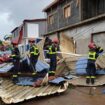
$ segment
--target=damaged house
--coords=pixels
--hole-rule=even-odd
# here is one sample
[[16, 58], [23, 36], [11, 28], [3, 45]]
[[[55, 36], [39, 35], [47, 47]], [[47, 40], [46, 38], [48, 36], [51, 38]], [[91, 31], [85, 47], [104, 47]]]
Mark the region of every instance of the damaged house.
[[[88, 52], [88, 47], [87, 47], [90, 41], [94, 41], [97, 44], [101, 46], [105, 49], [104, 42], [105, 44], [105, 0], [56, 0], [53, 2], [43, 10], [47, 15], [47, 32], [45, 35], [45, 36], [49, 36], [52, 38], [57, 37], [60, 39], [61, 45], [62, 43], [65, 45], [64, 43], [68, 41], [64, 41], [64, 37], [67, 37], [72, 40], [69, 40], [68, 43], [68, 48], [71, 47], [71, 52], [75, 52], [80, 54], [84, 54]], [[72, 42], [72, 44], [69, 43]], [[76, 50], [73, 50], [74, 49]]]

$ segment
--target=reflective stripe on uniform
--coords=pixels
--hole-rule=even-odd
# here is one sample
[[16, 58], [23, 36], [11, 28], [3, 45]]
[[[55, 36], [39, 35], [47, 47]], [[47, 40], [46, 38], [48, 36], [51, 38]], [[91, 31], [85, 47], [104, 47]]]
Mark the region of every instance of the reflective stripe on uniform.
[[96, 76], [91, 76], [91, 78], [96, 78]]
[[47, 73], [52, 74], [52, 73], [55, 74], [55, 71], [50, 71]]
[[18, 74], [21, 74], [21, 72], [18, 72]]
[[96, 60], [96, 52], [89, 52], [89, 56], [88, 59], [92, 60]]
[[86, 76], [86, 78], [92, 78], [90, 76]]
[[49, 47], [49, 52], [47, 53], [52, 54], [56, 54], [57, 50], [57, 48], [55, 48], [55, 52], [52, 51], [52, 46]]
[[101, 46], [99, 50], [103, 50], [103, 48]]
[[32, 75], [36, 75], [35, 71], [33, 74], [32, 72]]
[[17, 55], [14, 54], [12, 55], [11, 56], [11, 57], [15, 57]]
[[[39, 53], [39, 49], [35, 46], [33, 46], [34, 50], [35, 51], [30, 52], [31, 54], [38, 55]], [[38, 51], [38, 52], [37, 53], [37, 51]]]
[[13, 75], [13, 77], [19, 77], [17, 75]]

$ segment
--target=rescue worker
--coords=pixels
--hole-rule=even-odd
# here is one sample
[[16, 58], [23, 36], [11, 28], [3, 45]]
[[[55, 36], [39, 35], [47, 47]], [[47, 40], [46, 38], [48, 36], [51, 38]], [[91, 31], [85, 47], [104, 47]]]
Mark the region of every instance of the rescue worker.
[[53, 41], [48, 37], [46, 37], [45, 39], [44, 48], [43, 46], [45, 58], [49, 58], [49, 56], [48, 52], [47, 52], [49, 44]]
[[95, 44], [96, 50], [96, 52], [98, 55], [104, 51], [102, 47], [98, 46]]
[[40, 55], [38, 47], [35, 45], [35, 40], [31, 39], [29, 40], [30, 46], [30, 58], [31, 68], [33, 71], [32, 75], [35, 75], [36, 73], [36, 64], [38, 60], [39, 55]]
[[58, 48], [57, 43], [58, 45], [58, 40], [53, 40], [53, 41], [49, 43], [48, 50], [48, 52], [50, 60], [50, 65], [49, 74], [49, 78], [51, 76], [55, 76], [55, 74], [57, 63], [57, 54]]
[[17, 45], [19, 45], [15, 42], [12, 42], [13, 47], [12, 51], [12, 55], [10, 56], [12, 59], [12, 60], [14, 67], [13, 74], [13, 78], [12, 78], [14, 83], [17, 83], [18, 81], [18, 74], [20, 74], [20, 53]]
[[96, 45], [95, 47], [94, 43], [90, 43], [88, 47], [89, 47], [88, 60], [86, 72], [87, 72], [86, 81], [86, 82], [88, 85], [91, 81], [91, 84], [94, 84], [96, 76], [96, 71], [95, 62], [98, 56], [98, 54], [96, 52]]

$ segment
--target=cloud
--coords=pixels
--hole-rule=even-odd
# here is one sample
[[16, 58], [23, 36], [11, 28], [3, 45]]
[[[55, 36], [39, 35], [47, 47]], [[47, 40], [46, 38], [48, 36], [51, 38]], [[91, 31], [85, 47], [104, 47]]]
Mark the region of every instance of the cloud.
[[14, 28], [15, 25], [13, 21], [11, 20], [9, 20], [10, 13], [6, 12], [8, 13], [4, 12], [5, 13], [0, 13], [0, 38], [1, 40], [4, 36], [5, 34], [6, 36], [6, 30], [9, 35], [11, 33], [9, 33], [12, 28]]
[[[54, 0], [0, 0], [0, 35], [1, 35], [9, 34], [14, 27], [15, 29], [15, 27], [20, 25], [24, 19], [30, 19], [41, 18], [45, 17], [44, 14], [45, 13], [42, 13], [43, 8], [45, 8], [48, 4], [52, 2]], [[0, 37], [1, 39], [1, 36]]]

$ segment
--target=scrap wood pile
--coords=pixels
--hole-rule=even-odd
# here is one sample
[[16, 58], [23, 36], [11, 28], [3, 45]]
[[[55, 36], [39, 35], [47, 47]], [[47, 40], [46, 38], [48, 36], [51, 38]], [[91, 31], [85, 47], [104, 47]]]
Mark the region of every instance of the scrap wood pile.
[[76, 66], [76, 62], [82, 57], [84, 57], [84, 55], [75, 54], [71, 53], [69, 53], [68, 57], [61, 59], [58, 63], [57, 68], [56, 75], [64, 75], [70, 73], [70, 72], [75, 73]]
[[101, 55], [97, 58], [96, 63], [97, 68], [104, 69], [105, 69], [105, 53]]

